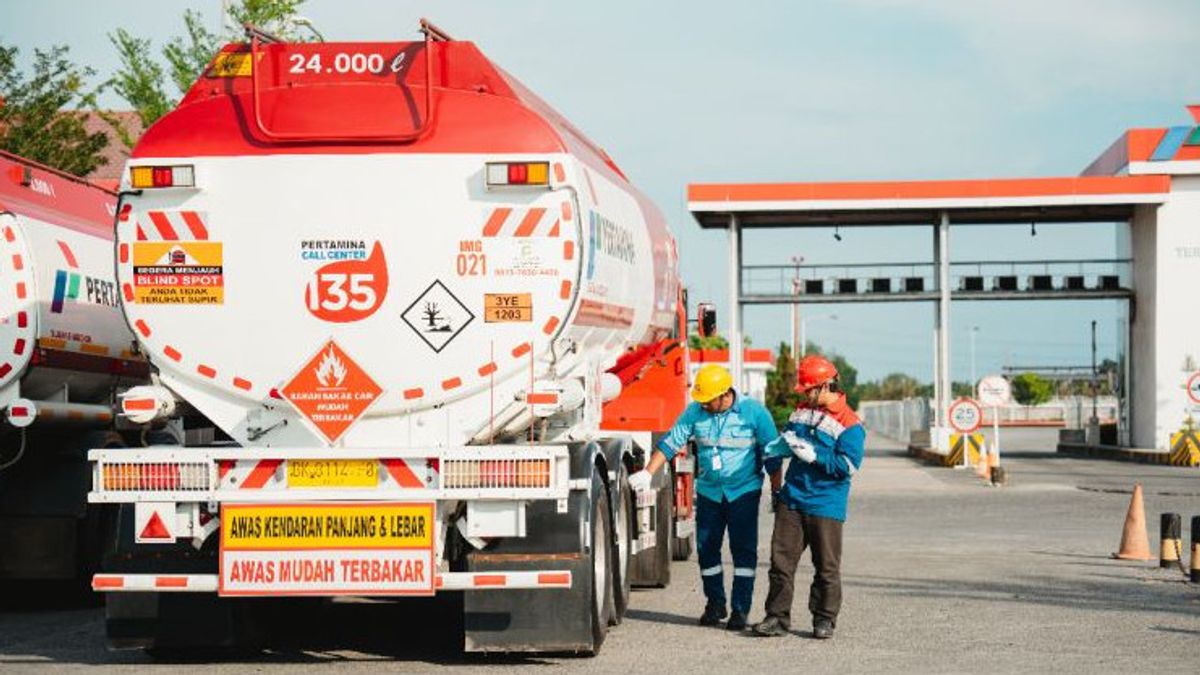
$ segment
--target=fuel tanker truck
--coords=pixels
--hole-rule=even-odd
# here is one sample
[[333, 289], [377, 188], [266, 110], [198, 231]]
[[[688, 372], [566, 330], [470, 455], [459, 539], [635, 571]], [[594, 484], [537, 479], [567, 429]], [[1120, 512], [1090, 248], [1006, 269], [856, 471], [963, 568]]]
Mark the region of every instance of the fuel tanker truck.
[[134, 339], [123, 318], [113, 267], [113, 222], [116, 194], [66, 174], [0, 151], [0, 451], [0, 581], [9, 591], [30, 589], [29, 580], [44, 580], [61, 589], [63, 580], [91, 580], [106, 539], [101, 508], [86, 508], [91, 476], [86, 454], [88, 447], [137, 443], [142, 434], [130, 426], [124, 437], [115, 432], [114, 400], [119, 390], [149, 383], [147, 362], [135, 350]]
[[667, 585], [670, 559], [690, 552], [692, 463], [686, 456], [644, 493], [632, 491], [627, 481], [687, 402], [686, 305], [677, 274], [677, 248], [661, 214], [595, 143], [477, 49], [422, 22], [423, 40], [388, 43], [287, 43], [248, 25], [246, 41], [225, 45], [176, 109], [147, 130], [129, 159], [116, 218], [116, 270], [126, 319], [155, 371], [155, 382], [122, 397], [122, 413], [135, 423], [176, 425], [185, 445], [93, 450], [92, 502], [120, 505], [119, 539], [92, 587], [105, 593], [110, 644], [153, 648], [245, 644], [239, 616], [290, 596], [447, 596], [461, 599], [463, 646], [470, 651], [571, 651], [594, 654], [629, 605], [631, 585]]

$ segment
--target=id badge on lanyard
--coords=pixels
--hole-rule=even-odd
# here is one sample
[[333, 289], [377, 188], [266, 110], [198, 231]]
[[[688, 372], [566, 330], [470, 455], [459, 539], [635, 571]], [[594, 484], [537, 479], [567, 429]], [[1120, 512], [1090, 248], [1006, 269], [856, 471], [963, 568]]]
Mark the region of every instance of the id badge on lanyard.
[[717, 426], [714, 440], [715, 442], [711, 461], [712, 471], [719, 472], [722, 468], [722, 464], [720, 450], [721, 435], [724, 427], [728, 419], [729, 412], [727, 410], [722, 417], [719, 426]]

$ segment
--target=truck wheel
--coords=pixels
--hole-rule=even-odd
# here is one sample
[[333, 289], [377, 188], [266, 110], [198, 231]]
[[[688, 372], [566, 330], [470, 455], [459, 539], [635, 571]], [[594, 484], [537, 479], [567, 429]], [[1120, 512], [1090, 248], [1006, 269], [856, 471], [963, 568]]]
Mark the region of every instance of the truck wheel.
[[678, 537], [676, 534], [676, 515], [674, 511], [676, 484], [674, 478], [674, 472], [671, 476], [670, 493], [670, 508], [668, 511], [670, 518], [671, 545], [672, 559], [676, 561], [684, 561], [689, 560], [694, 550], [695, 536], [694, 532], [685, 537]]
[[656, 522], [654, 558], [654, 573], [652, 578], [656, 579], [655, 587], [664, 588], [670, 584], [671, 569], [673, 528], [673, 487], [669, 483], [656, 492]]
[[614, 610], [610, 621], [614, 625], [619, 624], [623, 617], [630, 601], [632, 582], [632, 537], [635, 526], [636, 508], [633, 493], [628, 484], [628, 472], [624, 465], [620, 465], [615, 482], [616, 504], [613, 527], [614, 532], [613, 561], [614, 561], [613, 582]]
[[590, 563], [592, 567], [590, 612], [592, 635], [592, 644], [589, 654], [594, 656], [598, 654], [607, 634], [613, 602], [611, 567], [611, 557], [612, 549], [610, 536], [611, 528], [609, 502], [606, 488], [597, 471], [593, 470], [591, 491], [592, 495], [589, 520], [591, 529]]

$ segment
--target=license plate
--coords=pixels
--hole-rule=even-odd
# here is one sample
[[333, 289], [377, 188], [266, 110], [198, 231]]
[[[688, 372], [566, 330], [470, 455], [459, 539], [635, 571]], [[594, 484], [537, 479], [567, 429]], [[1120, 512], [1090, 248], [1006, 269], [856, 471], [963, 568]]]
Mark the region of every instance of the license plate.
[[376, 487], [378, 483], [378, 462], [374, 460], [288, 460], [287, 465], [287, 483], [289, 488], [345, 488]]
[[432, 595], [435, 581], [434, 550], [436, 528], [434, 503], [340, 503], [318, 504], [228, 504], [222, 505], [218, 594], [231, 596], [316, 595]]

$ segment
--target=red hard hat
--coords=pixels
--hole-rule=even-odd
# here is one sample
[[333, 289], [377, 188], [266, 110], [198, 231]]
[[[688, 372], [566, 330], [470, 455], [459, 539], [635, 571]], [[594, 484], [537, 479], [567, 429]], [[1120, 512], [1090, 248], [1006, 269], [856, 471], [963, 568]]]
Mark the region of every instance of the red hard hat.
[[801, 359], [797, 367], [797, 377], [795, 391], [802, 392], [835, 379], [838, 375], [836, 367], [826, 358], [816, 355], [810, 355]]

